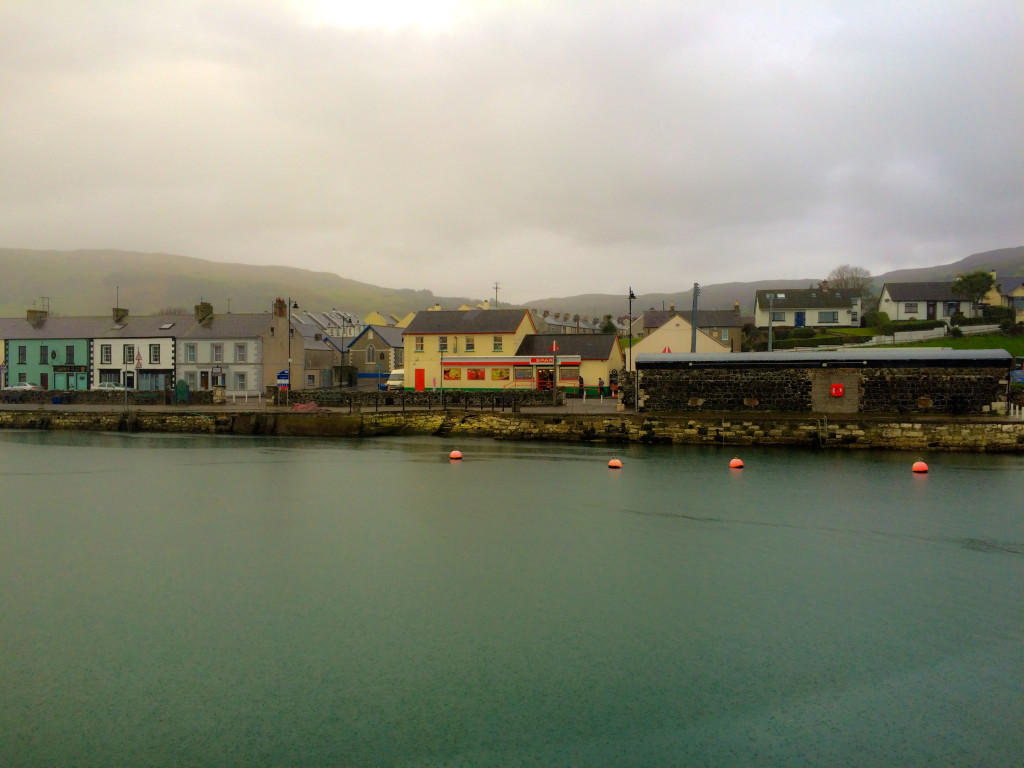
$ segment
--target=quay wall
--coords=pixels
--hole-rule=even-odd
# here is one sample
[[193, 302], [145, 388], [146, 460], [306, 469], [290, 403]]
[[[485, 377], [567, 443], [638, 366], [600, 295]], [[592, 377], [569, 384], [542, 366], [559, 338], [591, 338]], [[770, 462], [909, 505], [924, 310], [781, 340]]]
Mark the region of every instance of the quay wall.
[[52, 410], [0, 410], [0, 429], [38, 429], [325, 437], [365, 437], [415, 435], [429, 435], [453, 438], [490, 438], [498, 440], [660, 444], [770, 445], [835, 449], [879, 449], [1024, 453], [1024, 422], [995, 417], [967, 419], [848, 415], [838, 416], [719, 414], [668, 414], [634, 413], [566, 415], [562, 414], [449, 410], [339, 413], [330, 411], [309, 413], [249, 411], [186, 412], [167, 410], [136, 410], [113, 412], [81, 412]]

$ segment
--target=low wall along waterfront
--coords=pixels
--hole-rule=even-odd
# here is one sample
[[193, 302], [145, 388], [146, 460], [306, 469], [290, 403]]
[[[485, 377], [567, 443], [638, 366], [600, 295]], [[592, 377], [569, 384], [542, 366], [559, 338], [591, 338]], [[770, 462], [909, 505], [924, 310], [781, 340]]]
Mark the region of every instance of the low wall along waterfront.
[[170, 408], [105, 412], [53, 409], [0, 411], [0, 428], [261, 435], [308, 437], [374, 437], [400, 435], [429, 435], [456, 438], [480, 438], [623, 444], [773, 445], [824, 448], [1011, 452], [1024, 454], [1024, 422], [995, 418], [952, 418], [883, 416], [729, 415], [724, 414], [696, 416], [636, 413], [564, 415], [560, 414], [453, 410], [301, 413], [264, 411], [233, 411], [187, 412]]

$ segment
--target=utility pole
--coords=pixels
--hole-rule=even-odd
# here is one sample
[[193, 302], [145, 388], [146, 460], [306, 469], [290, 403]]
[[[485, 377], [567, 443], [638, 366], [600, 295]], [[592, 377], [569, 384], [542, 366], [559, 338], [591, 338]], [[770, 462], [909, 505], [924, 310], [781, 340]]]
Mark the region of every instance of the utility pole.
[[494, 284], [495, 297], [494, 308], [497, 309], [498, 307], [498, 290], [500, 286], [496, 280]]
[[699, 284], [695, 282], [693, 286], [692, 315], [691, 353], [696, 353], [697, 335], [697, 326], [698, 322], [697, 318], [698, 308], [698, 299], [700, 292], [700, 288]]

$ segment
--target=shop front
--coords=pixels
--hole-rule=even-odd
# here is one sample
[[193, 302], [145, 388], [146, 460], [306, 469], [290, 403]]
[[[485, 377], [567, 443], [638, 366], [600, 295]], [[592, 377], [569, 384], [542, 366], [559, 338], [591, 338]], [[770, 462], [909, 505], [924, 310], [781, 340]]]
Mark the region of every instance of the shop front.
[[[496, 391], [545, 389], [550, 390], [555, 377], [556, 356], [511, 356], [496, 358], [452, 355], [444, 357], [440, 364], [440, 370], [430, 371], [423, 368], [414, 369], [413, 379], [416, 391], [451, 389], [479, 391]], [[581, 359], [579, 355], [557, 356], [558, 387], [575, 387], [578, 381]]]

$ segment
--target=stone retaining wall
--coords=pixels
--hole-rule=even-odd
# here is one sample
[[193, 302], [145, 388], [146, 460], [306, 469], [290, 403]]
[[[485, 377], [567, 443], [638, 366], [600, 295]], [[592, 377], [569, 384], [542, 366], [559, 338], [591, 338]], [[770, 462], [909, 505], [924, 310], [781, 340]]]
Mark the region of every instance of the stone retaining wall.
[[767, 445], [859, 449], [893, 449], [923, 451], [982, 451], [1024, 453], [1024, 422], [999, 419], [949, 420], [843, 416], [838, 418], [789, 416], [704, 415], [697, 417], [649, 414], [579, 415], [505, 413], [455, 410], [366, 412], [358, 414], [331, 412], [312, 413], [139, 411], [112, 412], [0, 411], [0, 429], [81, 429], [85, 430], [291, 436], [298, 437], [368, 437], [417, 435], [508, 440], [532, 440], [618, 444], [632, 443], [661, 444]]

